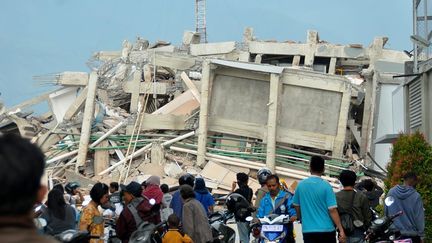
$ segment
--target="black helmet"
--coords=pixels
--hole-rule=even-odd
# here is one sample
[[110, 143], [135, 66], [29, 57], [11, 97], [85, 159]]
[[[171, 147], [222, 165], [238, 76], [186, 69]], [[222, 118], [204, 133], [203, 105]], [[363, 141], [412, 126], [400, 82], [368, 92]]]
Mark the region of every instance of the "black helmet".
[[258, 169], [257, 176], [258, 180], [260, 184], [265, 184], [266, 182], [267, 177], [272, 174], [271, 170], [265, 167], [263, 168], [259, 170]]
[[179, 186], [186, 184], [192, 186], [190, 187], [194, 187], [195, 177], [192, 175], [188, 173], [187, 173], [183, 175], [179, 178], [178, 182], [179, 181]]
[[249, 207], [249, 203], [248, 203], [247, 199], [240, 194], [236, 193], [231, 193], [231, 194], [227, 196], [225, 203], [227, 207], [228, 210], [232, 213], [233, 213], [237, 210], [239, 206], [245, 206], [246, 208]]
[[65, 189], [68, 194], [72, 194], [74, 192], [72, 191], [80, 187], [80, 184], [77, 182], [70, 182], [66, 184]]
[[240, 194], [236, 193], [231, 193], [226, 199], [226, 204], [227, 208], [230, 213], [234, 213], [236, 219], [239, 220], [243, 221], [247, 218], [245, 217], [251, 216], [251, 212], [253, 212], [254, 211], [247, 199]]

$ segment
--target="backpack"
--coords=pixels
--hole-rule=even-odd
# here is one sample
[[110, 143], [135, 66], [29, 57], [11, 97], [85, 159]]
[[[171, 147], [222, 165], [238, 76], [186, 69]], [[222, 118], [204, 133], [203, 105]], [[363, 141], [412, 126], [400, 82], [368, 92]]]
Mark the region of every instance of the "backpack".
[[[133, 217], [136, 224], [137, 229], [131, 234], [129, 242], [132, 243], [143, 243], [150, 242], [155, 239], [154, 238], [154, 233], [157, 227], [157, 226], [152, 223], [145, 221], [140, 217], [138, 213], [137, 208], [144, 200], [148, 200], [147, 196], [143, 198], [139, 197], [140, 198], [137, 198], [129, 204], [127, 206]], [[152, 212], [153, 216], [156, 212]]]
[[349, 236], [350, 235], [353, 233], [356, 228], [354, 224], [354, 217], [352, 211], [354, 200], [356, 193], [357, 192], [353, 191], [353, 195], [352, 197], [350, 206], [348, 211], [345, 211], [339, 210], [339, 212], [341, 224], [344, 230], [345, 234]]

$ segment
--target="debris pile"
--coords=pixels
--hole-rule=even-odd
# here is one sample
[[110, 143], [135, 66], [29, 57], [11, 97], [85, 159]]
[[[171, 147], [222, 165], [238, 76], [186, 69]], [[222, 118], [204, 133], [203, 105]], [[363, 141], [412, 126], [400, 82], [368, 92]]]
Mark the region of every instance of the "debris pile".
[[[153, 44], [139, 37], [134, 44], [124, 40], [122, 51], [101, 51], [93, 55], [88, 63], [91, 73], [69, 72], [34, 77], [38, 82], [53, 84], [61, 87], [11, 108], [0, 107], [0, 132], [17, 132], [41, 146], [47, 158], [47, 175], [49, 179], [58, 178], [81, 181], [84, 186], [98, 181], [126, 183], [131, 180], [143, 181], [150, 175], [161, 176], [162, 182], [172, 186], [177, 185], [177, 179], [181, 174], [188, 173], [202, 176], [213, 191], [220, 194], [228, 194], [237, 172], [245, 172], [253, 176], [257, 169], [267, 166], [288, 179], [299, 180], [308, 177], [308, 161], [312, 155], [323, 155], [327, 158], [325, 179], [337, 188], [336, 177], [342, 169], [352, 168], [360, 172], [368, 166], [360, 157], [362, 142], [361, 129], [369, 133], [372, 126], [365, 128], [364, 123], [365, 98], [367, 80], [371, 78], [376, 60], [403, 60], [399, 52], [384, 50], [385, 38], [376, 39], [371, 47], [365, 48], [359, 45], [334, 45], [319, 40], [317, 32], [309, 31], [307, 43], [257, 41], [249, 27], [245, 32], [243, 42], [199, 43], [200, 38], [197, 33], [185, 31], [182, 45], [177, 47], [161, 40]], [[27, 108], [43, 101], [49, 101], [50, 112], [36, 117]], [[251, 180], [251, 187], [255, 189], [259, 186], [256, 180]]]

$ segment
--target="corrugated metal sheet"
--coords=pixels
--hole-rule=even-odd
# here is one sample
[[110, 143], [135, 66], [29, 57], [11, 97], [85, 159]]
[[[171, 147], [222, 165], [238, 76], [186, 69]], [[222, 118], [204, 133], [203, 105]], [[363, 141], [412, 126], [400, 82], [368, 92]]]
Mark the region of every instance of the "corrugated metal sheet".
[[409, 85], [409, 120], [410, 128], [413, 129], [422, 125], [422, 96], [421, 79], [418, 79], [414, 81]]

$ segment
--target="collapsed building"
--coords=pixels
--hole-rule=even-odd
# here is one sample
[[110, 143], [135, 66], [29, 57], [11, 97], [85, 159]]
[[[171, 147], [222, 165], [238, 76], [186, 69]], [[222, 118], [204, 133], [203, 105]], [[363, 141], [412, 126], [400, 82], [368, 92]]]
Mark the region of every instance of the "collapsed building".
[[[35, 79], [56, 84], [60, 88], [10, 108], [3, 108], [0, 118], [0, 132], [18, 132], [40, 146], [47, 156], [47, 178], [54, 179], [79, 180], [91, 185], [94, 181], [140, 181], [153, 174], [161, 176], [167, 185], [176, 185], [178, 175], [186, 172], [203, 176], [215, 193], [228, 194], [236, 172], [243, 171], [252, 175], [264, 165], [291, 181], [307, 178], [310, 155], [321, 155], [326, 157], [326, 178], [336, 189], [338, 185], [335, 178], [341, 170], [349, 168], [371, 176], [383, 176], [390, 152], [388, 145], [375, 144], [373, 140], [387, 133], [385, 124], [393, 122], [383, 105], [391, 101], [391, 89], [401, 84], [393, 76], [404, 73], [405, 62], [410, 58], [403, 52], [386, 49], [387, 37], [376, 37], [368, 48], [358, 44], [338, 45], [320, 40], [317, 31], [308, 31], [306, 43], [266, 41], [255, 39], [252, 28], [246, 28], [241, 42], [200, 43], [200, 35], [186, 30], [180, 47], [161, 40], [151, 45], [146, 39], [138, 38], [134, 44], [124, 40], [121, 51], [99, 51], [88, 62], [91, 72], [65, 72], [53, 75], [38, 75]], [[47, 100], [51, 109], [48, 113], [37, 116], [28, 111], [28, 107]], [[258, 182], [251, 180], [252, 187], [258, 187]]]

